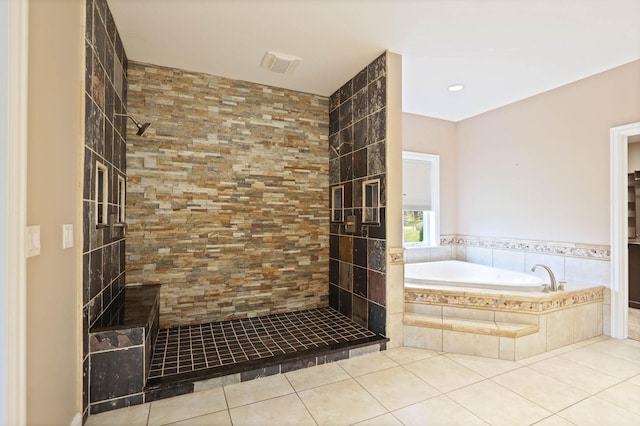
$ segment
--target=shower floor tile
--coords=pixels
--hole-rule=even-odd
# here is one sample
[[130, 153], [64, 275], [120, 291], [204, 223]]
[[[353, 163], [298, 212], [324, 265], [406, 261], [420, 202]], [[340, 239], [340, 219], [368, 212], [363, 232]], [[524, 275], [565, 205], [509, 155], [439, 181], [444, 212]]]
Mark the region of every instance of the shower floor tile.
[[377, 335], [330, 308], [321, 308], [296, 312], [178, 327], [159, 330], [150, 367], [149, 379], [163, 378], [233, 365], [280, 356], [294, 355], [298, 353], [373, 338]]

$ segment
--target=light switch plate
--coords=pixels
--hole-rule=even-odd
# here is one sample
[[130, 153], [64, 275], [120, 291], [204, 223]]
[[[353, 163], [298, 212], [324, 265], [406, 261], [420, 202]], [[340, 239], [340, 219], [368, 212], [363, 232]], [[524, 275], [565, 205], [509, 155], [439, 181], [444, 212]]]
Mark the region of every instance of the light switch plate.
[[63, 240], [62, 244], [62, 248], [64, 249], [73, 247], [73, 224], [63, 224], [62, 227]]
[[40, 225], [33, 225], [31, 226], [27, 226], [26, 231], [26, 257], [30, 257], [35, 256], [40, 254]]

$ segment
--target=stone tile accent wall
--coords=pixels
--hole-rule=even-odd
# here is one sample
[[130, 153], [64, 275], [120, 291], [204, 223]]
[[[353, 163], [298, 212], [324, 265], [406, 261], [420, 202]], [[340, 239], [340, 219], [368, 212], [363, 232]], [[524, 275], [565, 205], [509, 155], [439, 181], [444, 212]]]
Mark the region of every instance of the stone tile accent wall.
[[85, 63], [85, 134], [83, 196], [83, 404], [84, 419], [88, 414], [90, 400], [90, 380], [89, 329], [123, 289], [125, 282], [125, 237], [123, 228], [96, 227], [96, 160], [106, 166], [109, 189], [107, 197], [109, 216], [116, 213], [118, 177], [126, 178], [125, 138], [126, 120], [116, 115], [125, 111], [127, 93], [126, 86], [127, 57], [106, 0], [87, 0], [86, 6]]
[[329, 219], [328, 204], [329, 170], [327, 153], [329, 100], [324, 97], [183, 70], [129, 62], [129, 111], [141, 120], [153, 123], [144, 137], [129, 139], [127, 150], [128, 182], [127, 213], [127, 283], [161, 284], [160, 314], [162, 327], [192, 324], [327, 306], [328, 292]]
[[[330, 135], [329, 139], [330, 171], [330, 187], [344, 185], [344, 217], [355, 215], [355, 231], [348, 231], [345, 222], [332, 222], [330, 240], [329, 302], [332, 307], [373, 331], [382, 335], [386, 334], [386, 238], [385, 198], [386, 166], [385, 144], [386, 136], [386, 52], [357, 74], [330, 97]], [[371, 179], [380, 179], [380, 225], [362, 225], [362, 182]]]

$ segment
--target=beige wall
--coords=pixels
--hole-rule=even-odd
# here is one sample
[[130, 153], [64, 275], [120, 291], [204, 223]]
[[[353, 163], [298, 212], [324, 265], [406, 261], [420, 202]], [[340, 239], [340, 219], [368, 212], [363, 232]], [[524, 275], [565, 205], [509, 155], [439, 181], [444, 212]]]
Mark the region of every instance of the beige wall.
[[456, 123], [448, 121], [406, 113], [403, 113], [402, 119], [403, 135], [402, 149], [408, 151], [440, 155], [440, 212], [441, 216], [440, 229], [441, 234], [452, 234], [457, 232], [457, 164], [457, 132]]
[[[29, 425], [48, 424], [69, 424], [80, 409], [79, 327], [81, 323], [79, 303], [81, 246], [82, 228], [80, 219], [81, 193], [80, 189], [82, 132], [83, 38], [84, 2], [80, 0], [31, 1], [29, 15], [28, 140], [28, 168], [27, 219], [28, 225], [41, 225], [41, 254], [27, 260], [27, 421]], [[62, 225], [66, 224], [74, 224], [75, 238], [74, 248], [62, 250]]]
[[609, 244], [609, 128], [640, 120], [640, 60], [524, 100], [457, 123], [458, 137], [458, 233], [471, 235], [604, 244]]

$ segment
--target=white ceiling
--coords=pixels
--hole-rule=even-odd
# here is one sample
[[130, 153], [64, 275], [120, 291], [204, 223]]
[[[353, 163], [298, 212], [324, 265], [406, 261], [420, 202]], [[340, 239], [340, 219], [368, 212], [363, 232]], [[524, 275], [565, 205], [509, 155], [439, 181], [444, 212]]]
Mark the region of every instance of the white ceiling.
[[[403, 56], [403, 108], [405, 112], [458, 121], [635, 60], [640, 58], [640, 0], [270, 0], [108, 0], [128, 56], [132, 60], [179, 68], [328, 96], [386, 49]], [[294, 73], [289, 75], [275, 74], [258, 67], [267, 49], [297, 56], [303, 59]], [[446, 88], [454, 83], [464, 83], [465, 91], [449, 93]]]

